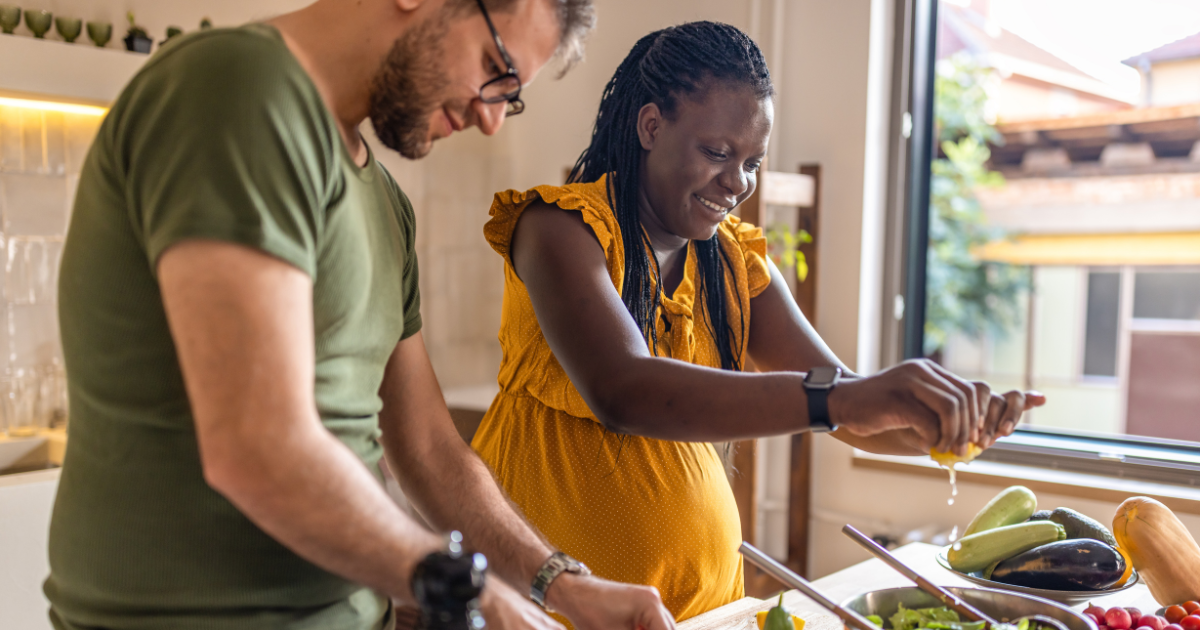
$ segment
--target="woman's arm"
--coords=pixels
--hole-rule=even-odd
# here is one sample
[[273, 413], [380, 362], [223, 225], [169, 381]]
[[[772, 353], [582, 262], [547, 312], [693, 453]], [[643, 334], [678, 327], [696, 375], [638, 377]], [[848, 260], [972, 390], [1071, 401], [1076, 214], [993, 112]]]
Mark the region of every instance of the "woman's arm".
[[[795, 302], [782, 275], [768, 258], [772, 283], [759, 295], [752, 299], [748, 351], [757, 369], [768, 372], [784, 371], [805, 372], [816, 366], [840, 366], [846, 374], [852, 374], [821, 338]], [[962, 390], [973, 389], [981, 403], [987, 407], [984, 425], [976, 442], [987, 448], [998, 438], [1012, 433], [1023, 411], [1043, 403], [1045, 399], [1040, 394], [1012, 391], [1003, 395], [992, 393], [987, 383], [980, 381], [968, 382], [942, 369], [947, 380]], [[927, 453], [918, 435], [909, 428], [864, 437], [839, 431], [832, 435], [853, 446], [872, 452], [905, 455]]]
[[[802, 383], [804, 375], [793, 371], [761, 374], [730, 372], [652, 356], [611, 281], [602, 248], [580, 216], [537, 201], [524, 211], [514, 234], [511, 252], [513, 266], [528, 290], [537, 318], [551, 350], [598, 419], [612, 431], [680, 441], [729, 441], [796, 432], [808, 429], [807, 402]], [[963, 451], [980, 426], [981, 412], [978, 401], [947, 380], [927, 363], [912, 362], [868, 379], [860, 379], [840, 385], [829, 397], [831, 416], [848, 432], [863, 437], [897, 429], [913, 429], [924, 447]]]

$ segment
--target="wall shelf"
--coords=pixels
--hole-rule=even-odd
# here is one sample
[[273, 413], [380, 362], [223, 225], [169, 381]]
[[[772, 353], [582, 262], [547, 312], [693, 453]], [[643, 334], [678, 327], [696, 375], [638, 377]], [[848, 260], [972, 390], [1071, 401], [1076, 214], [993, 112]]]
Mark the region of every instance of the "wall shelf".
[[43, 40], [15, 35], [0, 34], [0, 58], [6, 61], [0, 75], [0, 91], [14, 96], [33, 96], [52, 99], [106, 105], [111, 103], [150, 56], [111, 48], [97, 48], [89, 40], [72, 44], [51, 40]]

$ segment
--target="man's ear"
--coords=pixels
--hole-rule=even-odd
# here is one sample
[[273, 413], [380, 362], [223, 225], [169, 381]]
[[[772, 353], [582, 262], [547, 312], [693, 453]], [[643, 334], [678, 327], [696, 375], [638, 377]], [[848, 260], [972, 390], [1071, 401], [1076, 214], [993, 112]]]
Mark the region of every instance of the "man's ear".
[[637, 131], [642, 148], [647, 151], [651, 150], [655, 143], [663, 121], [662, 112], [656, 103], [648, 103], [640, 109], [637, 122]]

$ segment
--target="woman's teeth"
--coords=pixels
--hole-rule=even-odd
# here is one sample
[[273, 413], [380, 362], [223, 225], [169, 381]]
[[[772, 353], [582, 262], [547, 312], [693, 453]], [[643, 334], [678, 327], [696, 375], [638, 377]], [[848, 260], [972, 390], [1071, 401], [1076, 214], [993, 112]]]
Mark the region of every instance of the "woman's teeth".
[[696, 199], [700, 201], [704, 205], [709, 208], [715, 211], [723, 214], [728, 213], [731, 209], [716, 204], [696, 195]]

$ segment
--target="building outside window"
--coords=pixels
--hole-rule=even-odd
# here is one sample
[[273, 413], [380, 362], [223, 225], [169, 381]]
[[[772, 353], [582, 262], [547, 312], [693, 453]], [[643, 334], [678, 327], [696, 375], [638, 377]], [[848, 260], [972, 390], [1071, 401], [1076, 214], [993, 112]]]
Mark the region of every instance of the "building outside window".
[[[1170, 440], [1200, 444], [1200, 4], [1159, 1], [1086, 3], [1073, 0], [941, 0], [937, 6], [935, 128], [924, 351], [956, 372], [992, 382], [996, 388], [1034, 388], [1047, 394], [1050, 403], [1028, 415], [1028, 427], [1058, 435], [1142, 438], [1183, 448]], [[963, 141], [978, 137], [987, 151], [973, 155]], [[952, 244], [969, 251], [969, 261], [954, 258]], [[980, 171], [964, 180], [974, 158]]]

